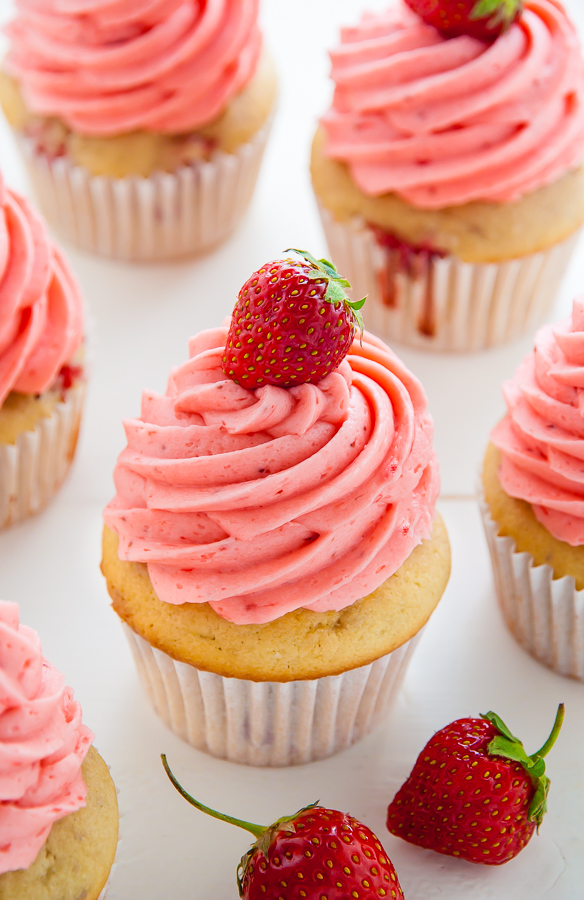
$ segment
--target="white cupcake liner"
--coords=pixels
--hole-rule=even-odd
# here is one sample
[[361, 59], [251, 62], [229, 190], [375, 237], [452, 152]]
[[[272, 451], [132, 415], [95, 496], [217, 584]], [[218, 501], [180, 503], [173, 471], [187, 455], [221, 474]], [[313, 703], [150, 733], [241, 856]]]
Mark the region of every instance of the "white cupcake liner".
[[389, 342], [396, 341], [414, 348], [442, 351], [475, 351], [504, 344], [537, 327], [543, 320], [551, 307], [581, 231], [547, 250], [502, 263], [475, 264], [464, 262], [451, 255], [442, 258], [428, 254], [415, 260], [416, 275], [411, 275], [398, 270], [399, 252], [380, 246], [372, 229], [359, 217], [340, 223], [321, 205], [320, 212], [332, 260], [351, 283], [354, 299], [369, 295], [362, 312], [366, 327]]
[[79, 427], [85, 389], [85, 383], [80, 383], [67, 390], [65, 400], [58, 402], [51, 416], [41, 418], [33, 430], [22, 432], [18, 437], [15, 444], [0, 444], [0, 530], [40, 511], [57, 492], [65, 477], [72, 461]]
[[258, 682], [220, 676], [177, 661], [151, 645], [124, 624], [124, 629], [135, 659], [140, 679], [155, 710], [172, 731], [199, 750], [233, 762], [255, 766], [286, 766], [306, 763], [327, 757], [351, 746], [371, 731], [382, 719], [397, 694], [419, 635], [387, 655], [370, 664], [336, 675], [313, 680], [282, 682]]
[[584, 681], [584, 590], [576, 591], [574, 578], [569, 576], [556, 578], [550, 565], [535, 565], [531, 554], [517, 551], [514, 538], [498, 535], [499, 525], [491, 516], [489, 508], [481, 491], [479, 503], [492, 562], [497, 597], [508, 628], [524, 649], [539, 661], [560, 674]]
[[217, 150], [208, 161], [199, 161], [170, 173], [157, 172], [148, 177], [130, 176], [119, 179], [93, 175], [83, 167], [74, 164], [65, 157], [51, 158], [39, 150], [34, 140], [17, 134], [42, 213], [64, 238], [90, 252], [127, 261], [149, 261], [170, 259], [190, 255], [208, 249], [226, 238], [240, 222], [252, 197], [271, 123], [271, 119], [250, 141], [231, 155]]

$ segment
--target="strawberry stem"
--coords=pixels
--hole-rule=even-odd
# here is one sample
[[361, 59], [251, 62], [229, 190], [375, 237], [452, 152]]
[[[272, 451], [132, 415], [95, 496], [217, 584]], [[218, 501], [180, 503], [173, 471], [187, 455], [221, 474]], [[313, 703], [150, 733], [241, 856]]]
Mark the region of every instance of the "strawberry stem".
[[564, 704], [559, 704], [554, 724], [550, 735], [540, 750], [528, 757], [521, 741], [513, 735], [499, 717], [491, 711], [481, 716], [493, 724], [500, 733], [490, 741], [487, 749], [490, 754], [519, 762], [523, 767], [531, 780], [533, 792], [528, 812], [528, 818], [536, 823], [538, 831], [547, 809], [547, 799], [551, 782], [545, 773], [545, 764], [544, 757], [554, 745], [562, 726], [564, 715]]
[[560, 702], [557, 712], [554, 724], [551, 732], [548, 738], [542, 747], [536, 753], [532, 754], [530, 758], [534, 760], [545, 757], [555, 744], [563, 723], [565, 710], [565, 704]]
[[161, 758], [164, 768], [169, 779], [178, 792], [193, 806], [203, 812], [215, 818], [241, 828], [249, 832], [257, 838], [260, 838], [267, 830], [267, 828], [226, 815], [216, 811], [206, 806], [195, 799], [182, 787], [175, 777], [170, 768], [165, 754], [161, 754]]

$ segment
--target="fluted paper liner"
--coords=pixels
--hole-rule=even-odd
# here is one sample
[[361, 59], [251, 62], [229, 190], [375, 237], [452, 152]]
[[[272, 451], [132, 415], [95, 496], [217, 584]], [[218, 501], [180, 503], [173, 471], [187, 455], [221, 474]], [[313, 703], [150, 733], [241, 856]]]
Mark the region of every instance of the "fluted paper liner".
[[270, 120], [254, 137], [231, 155], [217, 150], [208, 161], [199, 161], [170, 173], [157, 172], [148, 177], [130, 176], [119, 179], [93, 175], [83, 167], [75, 165], [65, 157], [51, 158], [38, 149], [33, 139], [18, 136], [40, 207], [45, 216], [64, 238], [90, 252], [127, 261], [155, 261], [191, 255], [209, 248], [225, 239], [240, 222], [252, 197], [271, 123]]
[[579, 237], [580, 231], [547, 250], [505, 262], [476, 264], [464, 262], [451, 255], [441, 257], [427, 252], [419, 257], [411, 275], [398, 266], [398, 251], [379, 245], [373, 230], [359, 217], [340, 223], [325, 208], [319, 207], [332, 261], [350, 282], [354, 300], [369, 295], [362, 312], [366, 327], [389, 342], [396, 341], [414, 348], [442, 351], [474, 351], [501, 345], [535, 329], [545, 318], [554, 302], [559, 286]]
[[286, 766], [306, 763], [330, 756], [352, 745], [369, 733], [382, 719], [398, 691], [419, 635], [387, 655], [370, 664], [336, 675], [313, 680], [284, 682], [257, 682], [220, 676], [177, 661], [151, 645], [124, 624], [124, 629], [135, 659], [140, 679], [156, 711], [171, 730], [199, 750], [233, 762], [257, 766]]
[[550, 565], [534, 565], [534, 558], [528, 552], [517, 552], [514, 538], [498, 535], [499, 525], [491, 516], [489, 508], [481, 492], [479, 500], [483, 522], [491, 557], [498, 600], [507, 625], [514, 636], [524, 649], [543, 664], [561, 674], [584, 681], [584, 590], [576, 591], [574, 578], [569, 576], [556, 578]]
[[85, 386], [81, 382], [67, 390], [64, 400], [58, 403], [50, 416], [41, 418], [33, 430], [22, 432], [18, 437], [15, 444], [0, 444], [0, 530], [40, 511], [56, 493], [64, 480], [73, 458], [79, 429]]

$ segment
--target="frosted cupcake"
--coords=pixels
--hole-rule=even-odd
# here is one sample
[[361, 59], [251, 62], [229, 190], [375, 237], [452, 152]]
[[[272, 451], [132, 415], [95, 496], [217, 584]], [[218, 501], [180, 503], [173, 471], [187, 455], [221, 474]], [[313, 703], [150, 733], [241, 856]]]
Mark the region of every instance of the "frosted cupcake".
[[64, 677], [43, 657], [37, 632], [19, 623], [18, 605], [0, 601], [0, 675], [2, 683], [0, 786], [0, 896], [5, 900], [65, 900], [69, 898], [97, 900], [107, 882], [117, 847], [119, 819], [116, 792], [106, 764], [91, 746], [93, 734], [82, 722], [80, 706], [64, 683]]
[[347, 274], [358, 295], [370, 295], [364, 315], [367, 326], [386, 338], [430, 350], [474, 350], [500, 344], [534, 328], [549, 310], [584, 220], [584, 64], [574, 27], [556, 0], [526, 0], [521, 16], [491, 44], [465, 34], [449, 39], [399, 0], [386, 13], [364, 15], [359, 25], [341, 30], [341, 44], [331, 53], [335, 92], [331, 110], [323, 117], [312, 147], [312, 177], [332, 258]]
[[493, 430], [484, 465], [484, 521], [493, 563], [498, 596], [506, 621], [518, 641], [535, 657], [558, 672], [584, 680], [584, 432], [584, 296], [575, 300], [571, 318], [554, 326], [545, 326], [536, 335], [534, 352], [523, 361], [515, 375], [503, 388], [508, 414]]
[[107, 0], [78, 5], [28, 0], [18, 5], [16, 17], [7, 29], [11, 43], [0, 85], [0, 97], [7, 118], [20, 139], [43, 212], [65, 237], [86, 249], [122, 259], [155, 260], [195, 253], [221, 241], [238, 225], [252, 195], [267, 137], [276, 91], [276, 77], [257, 24], [258, 0], [230, 0], [222, 5], [194, 0], [166, 0], [154, 4], [140, 0], [123, 0], [114, 6]]
[[60, 251], [49, 238], [44, 223], [26, 199], [9, 190], [4, 184], [0, 172], [0, 529], [39, 511], [59, 489], [73, 458], [79, 429], [85, 382], [82, 363], [83, 315], [81, 296], [74, 278]]
[[203, 751], [238, 762], [260, 765], [290, 765], [330, 755], [358, 740], [379, 722], [396, 692], [418, 635], [442, 595], [449, 575], [450, 551], [444, 526], [434, 507], [440, 481], [432, 441], [433, 427], [421, 385], [385, 345], [370, 334], [354, 340], [354, 315], [343, 299], [324, 301], [325, 291], [338, 289], [337, 278], [308, 257], [269, 262], [242, 287], [231, 326], [201, 332], [189, 342], [189, 359], [172, 372], [165, 395], [144, 393], [141, 418], [124, 422], [128, 443], [115, 469], [116, 496], [106, 509], [102, 568], [116, 612], [124, 622], [142, 680], [158, 713], [174, 731]]

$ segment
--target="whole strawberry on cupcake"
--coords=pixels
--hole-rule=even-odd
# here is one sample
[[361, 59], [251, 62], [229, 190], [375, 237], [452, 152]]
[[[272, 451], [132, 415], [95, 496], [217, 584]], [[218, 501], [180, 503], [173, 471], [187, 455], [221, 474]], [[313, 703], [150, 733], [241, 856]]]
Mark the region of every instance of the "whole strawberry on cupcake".
[[238, 225], [252, 196], [268, 133], [277, 91], [277, 77], [258, 25], [259, 0], [229, 0], [219, 3], [202, 0], [133, 0], [64, 4], [57, 0], [24, 0], [17, 4], [14, 18], [6, 28], [10, 43], [0, 74], [0, 102], [21, 146], [45, 216], [72, 242], [102, 255], [133, 260], [166, 259], [195, 253], [221, 242]]
[[172, 372], [165, 395], [144, 392], [141, 418], [124, 422], [128, 443], [115, 468], [116, 496], [106, 509], [102, 568], [116, 612], [124, 622], [142, 679], [158, 712], [173, 729], [200, 749], [237, 761], [261, 765], [287, 765], [327, 756], [357, 741], [378, 722], [397, 689], [417, 636], [443, 594], [449, 574], [450, 552], [444, 525], [434, 509], [440, 480], [432, 443], [433, 427], [421, 385], [384, 343], [359, 328], [359, 302], [347, 300], [348, 283], [328, 262], [300, 252], [265, 264], [241, 287], [230, 325], [199, 333], [189, 343], [189, 359]]
[[364, 15], [358, 25], [342, 29], [340, 45], [332, 51], [333, 105], [323, 117], [312, 147], [312, 177], [333, 261], [344, 270], [359, 294], [369, 293], [365, 323], [383, 337], [431, 350], [474, 350], [503, 343], [535, 327], [550, 308], [584, 219], [584, 63], [576, 32], [560, 3], [553, 0], [396, 0], [386, 12]]
[[83, 343], [84, 330], [82, 300], [77, 283], [62, 253], [49, 237], [45, 224], [28, 200], [7, 188], [0, 172], [0, 529], [38, 512], [53, 496], [61, 485], [75, 454], [84, 394]]

